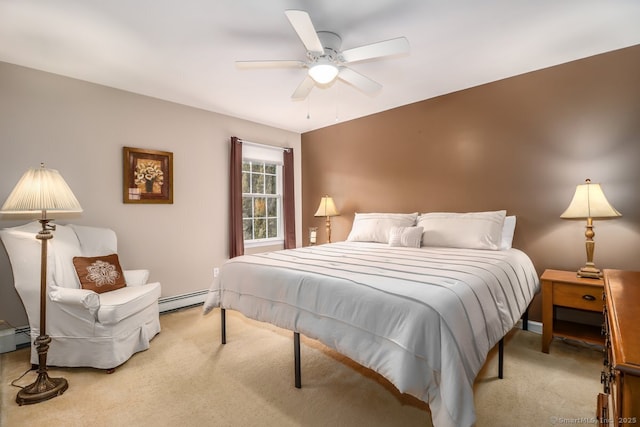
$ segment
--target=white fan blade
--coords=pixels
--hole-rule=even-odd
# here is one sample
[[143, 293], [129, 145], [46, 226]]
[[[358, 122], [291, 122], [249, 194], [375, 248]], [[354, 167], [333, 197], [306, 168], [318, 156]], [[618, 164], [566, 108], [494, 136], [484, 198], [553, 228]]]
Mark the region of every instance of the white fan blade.
[[236, 61], [236, 66], [239, 68], [303, 68], [307, 66], [305, 62], [297, 60], [254, 60], [250, 61]]
[[306, 77], [297, 88], [292, 95], [292, 99], [297, 101], [298, 100], [304, 100], [308, 96], [315, 84], [314, 80], [308, 75]]
[[409, 43], [405, 36], [393, 39], [375, 43], [355, 48], [345, 50], [341, 53], [344, 62], [348, 63], [394, 55], [409, 53]]
[[291, 24], [308, 51], [320, 54], [324, 54], [324, 49], [308, 13], [304, 11], [296, 10], [287, 10], [285, 13]]
[[345, 67], [341, 67], [338, 76], [338, 78], [366, 93], [373, 93], [380, 90], [382, 87], [382, 85], [359, 73], [349, 68]]

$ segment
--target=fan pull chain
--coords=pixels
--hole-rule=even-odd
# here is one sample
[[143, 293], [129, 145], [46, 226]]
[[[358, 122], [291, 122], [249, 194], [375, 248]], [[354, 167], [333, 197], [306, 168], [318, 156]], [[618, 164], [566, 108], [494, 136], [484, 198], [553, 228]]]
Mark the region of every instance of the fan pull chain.
[[339, 121], [339, 112], [340, 100], [343, 99], [343, 90], [342, 85], [335, 85], [339, 87], [336, 88], [338, 97], [337, 95], [335, 106], [335, 122], [338, 123]]

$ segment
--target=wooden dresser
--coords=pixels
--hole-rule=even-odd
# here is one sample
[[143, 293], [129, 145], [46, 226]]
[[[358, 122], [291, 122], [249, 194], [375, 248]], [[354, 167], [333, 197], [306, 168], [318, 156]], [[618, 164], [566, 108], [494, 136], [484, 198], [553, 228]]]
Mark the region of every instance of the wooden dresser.
[[613, 270], [604, 270], [604, 321], [603, 332], [605, 336], [604, 365], [600, 380], [603, 384], [603, 393], [599, 394], [597, 414], [600, 426], [635, 426], [640, 425], [640, 272]]

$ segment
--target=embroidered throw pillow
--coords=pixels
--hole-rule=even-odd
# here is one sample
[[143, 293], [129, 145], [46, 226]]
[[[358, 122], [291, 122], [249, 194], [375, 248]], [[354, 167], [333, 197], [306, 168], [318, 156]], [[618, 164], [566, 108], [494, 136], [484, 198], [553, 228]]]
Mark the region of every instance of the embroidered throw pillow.
[[117, 254], [93, 257], [73, 257], [73, 263], [82, 288], [91, 290], [97, 293], [103, 293], [125, 287], [126, 285], [123, 272], [119, 263]]

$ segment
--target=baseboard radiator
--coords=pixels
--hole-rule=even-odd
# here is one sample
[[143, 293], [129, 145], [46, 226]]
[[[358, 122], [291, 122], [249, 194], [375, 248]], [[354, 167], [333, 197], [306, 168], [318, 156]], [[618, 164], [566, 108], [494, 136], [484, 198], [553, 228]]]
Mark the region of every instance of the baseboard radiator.
[[207, 297], [208, 289], [197, 291], [190, 293], [175, 296], [163, 297], [159, 298], [159, 309], [161, 314], [164, 313], [174, 311], [180, 309], [203, 304]]
[[30, 345], [30, 326], [19, 327], [15, 328], [15, 348], [21, 348]]
[[[161, 297], [159, 300], [159, 310], [161, 314], [171, 312], [185, 308], [200, 305], [204, 303], [208, 294], [208, 290], [203, 290], [175, 296]], [[7, 341], [7, 345], [0, 346], [0, 353], [13, 351], [17, 348], [22, 348], [30, 345], [30, 330], [29, 326], [15, 328], [15, 343]]]

